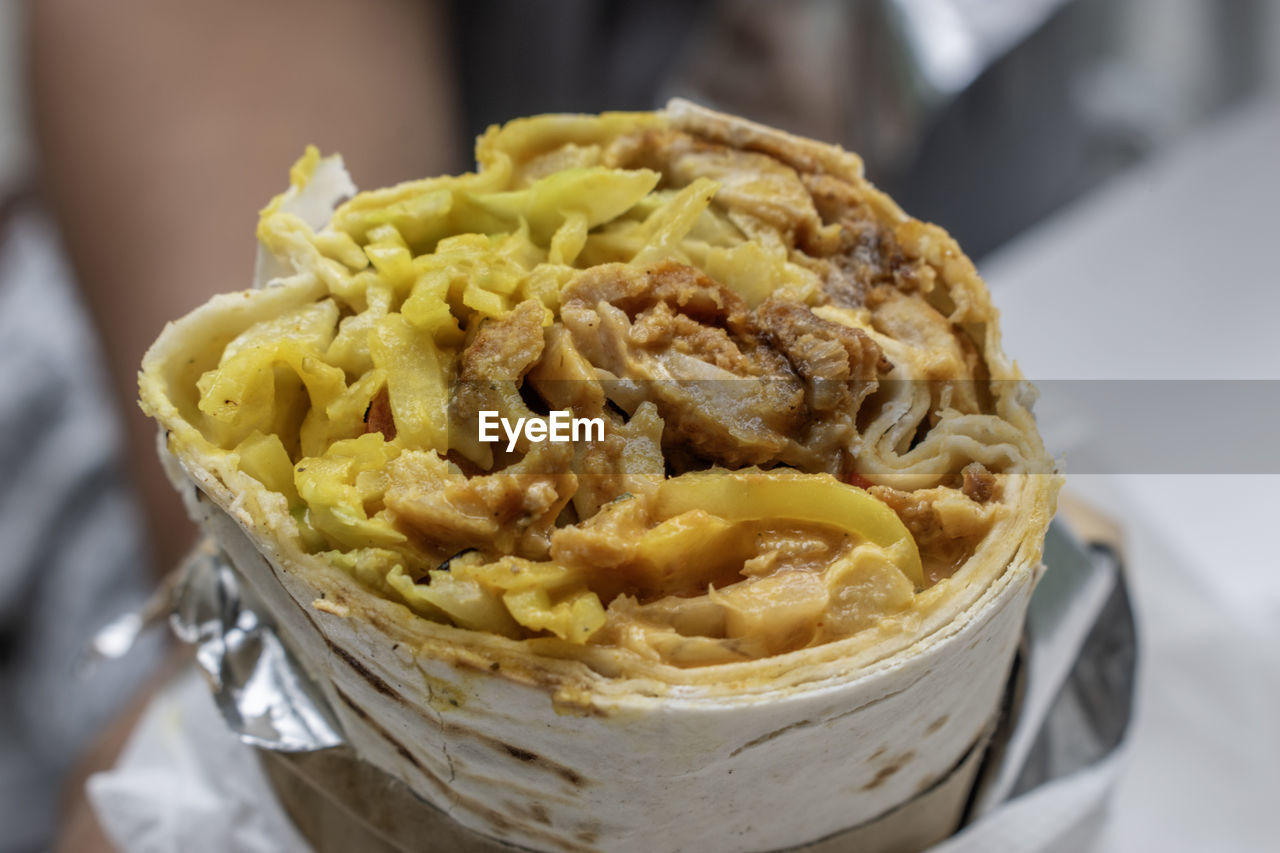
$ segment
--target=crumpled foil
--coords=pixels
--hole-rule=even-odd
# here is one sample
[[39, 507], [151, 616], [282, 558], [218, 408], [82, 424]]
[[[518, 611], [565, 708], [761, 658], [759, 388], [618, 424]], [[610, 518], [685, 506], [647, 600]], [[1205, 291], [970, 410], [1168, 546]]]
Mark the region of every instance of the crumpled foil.
[[1121, 746], [1131, 723], [1137, 663], [1137, 634], [1119, 555], [1106, 546], [1082, 544], [1060, 518], [1051, 523], [1044, 545], [1045, 572], [1032, 597], [1024, 623], [1022, 647], [1015, 664], [1000, 721], [974, 793], [967, 820], [975, 820], [1011, 798], [1100, 762]]
[[197, 663], [208, 676], [216, 705], [230, 729], [247, 745], [284, 752], [315, 751], [345, 744], [340, 726], [319, 689], [281, 642], [271, 619], [220, 552], [206, 542], [184, 563], [174, 594], [170, 625], [179, 639], [195, 647]]
[[[967, 820], [974, 821], [1006, 800], [1102, 760], [1122, 743], [1131, 717], [1137, 655], [1135, 627], [1118, 556], [1104, 547], [1082, 545], [1061, 520], [1052, 523], [1044, 545], [1046, 570], [1028, 607], [1022, 647], [1012, 674], [999, 724], [974, 793]], [[319, 751], [346, 743], [339, 726], [321, 691], [283, 646], [271, 620], [225, 558], [207, 542], [184, 566], [174, 593], [170, 623], [179, 638], [195, 647], [198, 663], [208, 676], [216, 703], [229, 728], [244, 742], [258, 748], [286, 752]]]

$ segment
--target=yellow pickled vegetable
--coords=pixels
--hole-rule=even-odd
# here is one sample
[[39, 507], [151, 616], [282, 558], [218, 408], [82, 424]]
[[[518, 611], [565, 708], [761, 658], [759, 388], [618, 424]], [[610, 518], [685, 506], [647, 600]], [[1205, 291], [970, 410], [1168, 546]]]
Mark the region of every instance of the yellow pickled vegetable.
[[925, 583], [918, 549], [910, 533], [894, 511], [865, 490], [839, 482], [831, 475], [752, 470], [695, 472], [666, 480], [659, 488], [656, 507], [659, 517], [667, 518], [700, 509], [731, 521], [782, 519], [819, 524], [846, 530], [873, 544], [900, 554], [899, 569], [918, 587]]

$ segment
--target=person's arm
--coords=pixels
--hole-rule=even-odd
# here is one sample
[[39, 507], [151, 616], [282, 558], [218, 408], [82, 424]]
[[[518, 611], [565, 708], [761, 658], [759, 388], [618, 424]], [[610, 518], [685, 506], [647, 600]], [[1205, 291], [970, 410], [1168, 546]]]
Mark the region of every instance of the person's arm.
[[70, 257], [102, 336], [115, 390], [124, 410], [132, 466], [151, 524], [156, 564], [166, 570], [191, 540], [191, 528], [156, 459], [153, 427], [136, 408], [136, 373], [142, 354], [164, 325], [218, 292], [248, 287], [253, 269], [256, 211], [287, 184], [287, 168], [310, 142], [326, 153], [342, 152], [358, 186], [370, 187], [455, 169], [460, 159], [446, 27], [435, 4], [421, 0], [272, 0], [263, 3], [246, 0], [33, 0], [30, 19], [32, 100], [40, 146], [43, 188], [61, 228]]

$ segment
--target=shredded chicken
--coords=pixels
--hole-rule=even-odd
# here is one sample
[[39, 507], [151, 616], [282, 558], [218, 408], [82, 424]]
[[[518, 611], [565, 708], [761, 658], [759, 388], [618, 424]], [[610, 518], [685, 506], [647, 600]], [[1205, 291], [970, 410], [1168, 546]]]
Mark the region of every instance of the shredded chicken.
[[576, 347], [590, 362], [618, 381], [605, 382], [609, 398], [629, 412], [646, 399], [653, 402], [666, 425], [663, 444], [686, 447], [699, 456], [733, 467], [770, 462], [783, 457], [805, 421], [804, 387], [785, 358], [761, 338], [742, 299], [694, 268], [670, 262], [646, 271], [622, 265], [601, 265], [585, 272], [562, 293], [561, 317]]
[[811, 263], [824, 276], [824, 292], [828, 303], [847, 308], [859, 308], [866, 304], [872, 288], [889, 285], [905, 292], [927, 291], [931, 285], [932, 273], [925, 265], [907, 259], [891, 229], [879, 221], [857, 190], [844, 181], [825, 175], [806, 175], [802, 178], [812, 195], [815, 206], [823, 221], [835, 227], [806, 231], [803, 247], [812, 259]]
[[[462, 454], [486, 470], [493, 465], [492, 448], [478, 440], [478, 413], [483, 410], [498, 411], [500, 416], [511, 419], [535, 417], [521, 398], [518, 384], [542, 356], [545, 346], [542, 324], [543, 308], [536, 299], [519, 303], [507, 316], [482, 322], [470, 343], [461, 354], [458, 377], [453, 390], [451, 405], [452, 440]], [[516, 447], [521, 452], [529, 451], [530, 443], [522, 435]]]
[[492, 380], [517, 381], [535, 364], [542, 354], [545, 345], [542, 329], [543, 308], [537, 300], [526, 300], [516, 305], [506, 317], [488, 320], [479, 326], [476, 336], [463, 352], [460, 365], [460, 378], [464, 381]]
[[569, 471], [572, 449], [567, 443], [536, 443], [521, 461], [496, 473], [467, 477], [450, 468], [444, 460], [428, 452], [403, 454], [388, 465], [389, 484], [383, 500], [398, 526], [419, 534], [425, 541], [457, 550], [472, 548], [535, 559], [547, 556], [553, 522], [577, 489], [577, 477]]
[[674, 186], [684, 186], [699, 178], [714, 179], [720, 186], [715, 199], [728, 211], [730, 218], [750, 233], [760, 230], [752, 222], [764, 223], [775, 234], [780, 232], [792, 243], [796, 230], [817, 227], [819, 222], [812, 198], [796, 169], [764, 153], [737, 149], [696, 138], [684, 132], [651, 130], [619, 139], [605, 159], [612, 164], [656, 169]]
[[771, 341], [788, 359], [795, 370], [810, 386], [809, 406], [817, 412], [841, 411], [853, 416], [864, 399], [877, 388], [879, 374], [888, 371], [892, 366], [878, 345], [863, 330], [835, 323], [817, 316], [806, 305], [772, 296], [755, 311], [756, 321]]
[[973, 501], [984, 504], [996, 496], [998, 488], [998, 482], [993, 474], [980, 462], [974, 462], [962, 468], [962, 492]]
[[543, 355], [528, 373], [525, 379], [551, 410], [571, 409], [576, 416], [589, 417], [598, 415], [604, 407], [604, 393], [596, 375], [595, 369], [580, 353], [563, 327], [558, 324], [546, 330], [546, 345]]
[[978, 503], [963, 492], [945, 487], [907, 491], [876, 485], [868, 490], [892, 508], [910, 532], [920, 550], [927, 584], [932, 584], [952, 574], [972, 553], [979, 540], [990, 530], [994, 517], [1000, 510], [997, 505]]
[[665, 463], [661, 444], [664, 424], [652, 402], [641, 403], [633, 416], [625, 422], [614, 413], [608, 413], [604, 440], [585, 442], [576, 449], [573, 470], [578, 475], [579, 487], [572, 504], [580, 518], [590, 518], [604, 504], [626, 494], [641, 495], [652, 492], [665, 476]]

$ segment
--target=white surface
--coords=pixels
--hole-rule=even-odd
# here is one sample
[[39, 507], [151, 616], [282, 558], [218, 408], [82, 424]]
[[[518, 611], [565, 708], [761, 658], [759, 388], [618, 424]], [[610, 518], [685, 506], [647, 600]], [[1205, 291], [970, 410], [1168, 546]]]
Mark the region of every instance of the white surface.
[[1031, 379], [1280, 379], [1280, 278], [1275, 255], [1280, 236], [1280, 154], [1280, 101], [1267, 101], [1234, 114], [1157, 161], [1128, 175], [1022, 238], [981, 267], [1002, 314], [1005, 345]]
[[[1276, 850], [1275, 806], [1280, 786], [1280, 560], [1269, 536], [1276, 525], [1280, 476], [1106, 475], [1070, 476], [1070, 446], [1059, 446], [1068, 452], [1069, 488], [1105, 507], [1124, 523], [1128, 537], [1130, 573], [1142, 641], [1137, 716], [1124, 772], [1092, 850]], [[1280, 237], [1280, 165], [1280, 103], [1264, 100], [1232, 115], [1170, 155], [1115, 184], [1032, 233], [983, 267], [1004, 318], [1007, 347], [1032, 379], [1280, 378], [1280, 278], [1274, 256]], [[1051, 443], [1055, 433], [1073, 445], [1108, 442], [1078, 422], [1067, 432], [1045, 423]]]
[[193, 667], [161, 691], [151, 703], [128, 742], [116, 768], [90, 777], [86, 791], [106, 834], [116, 848], [129, 853], [217, 853], [230, 850], [239, 853], [286, 853], [309, 850], [276, 800], [254, 754], [230, 733], [216, 710], [202, 678]]

